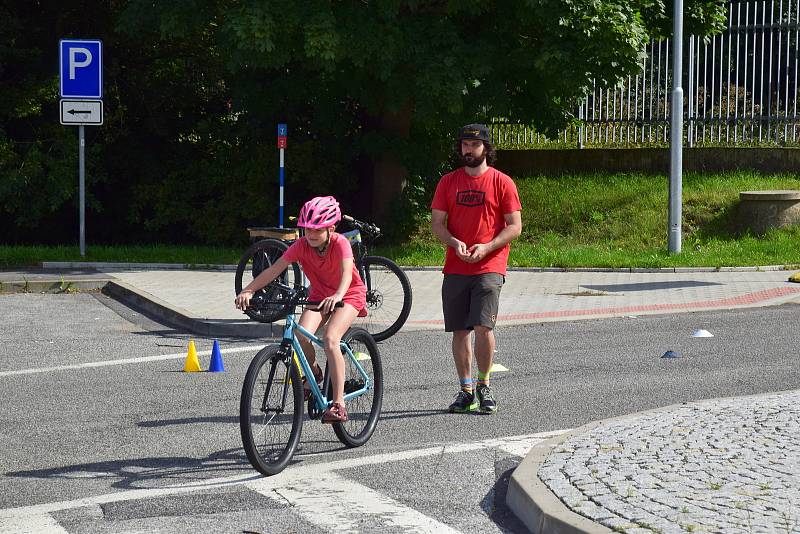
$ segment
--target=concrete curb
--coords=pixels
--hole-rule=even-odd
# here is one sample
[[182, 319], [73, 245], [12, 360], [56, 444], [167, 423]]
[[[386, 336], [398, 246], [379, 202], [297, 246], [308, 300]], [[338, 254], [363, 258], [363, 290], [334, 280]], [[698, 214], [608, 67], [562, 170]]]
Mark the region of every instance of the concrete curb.
[[532, 533], [573, 534], [606, 534], [614, 531], [572, 511], [538, 478], [538, 471], [552, 450], [574, 435], [585, 433], [602, 423], [598, 420], [535, 445], [528, 453], [510, 477], [506, 500], [506, 504], [511, 510], [526, 526]]
[[41, 263], [41, 268], [46, 269], [85, 269], [89, 268], [99, 270], [191, 270], [200, 271], [204, 270], [217, 271], [236, 271], [237, 265], [218, 264], [220, 265], [198, 264], [156, 263], [125, 263], [103, 262], [47, 262], [45, 261]]
[[215, 320], [195, 316], [191, 312], [169, 304], [151, 294], [138, 289], [124, 282], [117, 280], [111, 280], [102, 289], [103, 293], [128, 306], [145, 312], [164, 321], [199, 335], [209, 337], [216, 336], [254, 338], [281, 337], [282, 333], [282, 323], [260, 323], [249, 320], [244, 321], [228, 320]]
[[[574, 267], [570, 268], [556, 267], [508, 267], [508, 271], [531, 272], [612, 272], [635, 273], [681, 273], [704, 272], [761, 272], [798, 270], [800, 264], [785, 264], [787, 265], [702, 267], [678, 267], [646, 268], [624, 267], [617, 268], [595, 267]], [[160, 270], [235, 271], [238, 266], [225, 264], [214, 265], [204, 264], [152, 263], [75, 262], [41, 262], [41, 267], [45, 269], [84, 269], [88, 268], [100, 270]], [[401, 266], [403, 270], [416, 271], [441, 271], [442, 266]]]

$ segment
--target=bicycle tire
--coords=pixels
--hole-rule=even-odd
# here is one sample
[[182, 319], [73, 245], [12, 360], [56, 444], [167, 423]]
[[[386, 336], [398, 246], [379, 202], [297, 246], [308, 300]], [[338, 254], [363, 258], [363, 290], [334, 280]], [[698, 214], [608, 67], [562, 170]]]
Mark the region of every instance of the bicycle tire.
[[[292, 359], [287, 359], [279, 353], [279, 346], [271, 345], [258, 352], [251, 362], [244, 380], [240, 401], [240, 430], [243, 446], [247, 457], [253, 467], [262, 474], [269, 476], [279, 473], [288, 465], [299, 443], [302, 429], [304, 410], [303, 388], [299, 370]], [[269, 412], [262, 409], [262, 404], [276, 412]]]
[[[278, 239], [268, 238], [259, 241], [250, 246], [243, 255], [238, 263], [235, 278], [235, 293], [237, 296], [248, 283], [271, 265], [288, 249], [288, 244]], [[260, 322], [270, 323], [284, 318], [288, 311], [281, 305], [270, 305], [265, 308], [252, 309], [245, 312], [249, 317]], [[296, 263], [291, 265], [275, 279], [279, 282], [290, 287], [297, 287], [302, 285], [301, 271]], [[256, 294], [263, 294], [268, 301], [278, 300], [283, 293], [272, 283], [259, 290]]]
[[[346, 402], [346, 406], [348, 413], [348, 422], [333, 424], [333, 429], [338, 439], [345, 445], [350, 448], [362, 446], [370, 439], [376, 427], [381, 412], [384, 388], [383, 369], [377, 344], [372, 336], [365, 330], [361, 328], [352, 328], [345, 334], [343, 341], [350, 347], [354, 354], [359, 354], [359, 364], [363, 367], [371, 382], [371, 388], [365, 393]], [[364, 387], [364, 378], [348, 355], [344, 355], [345, 371], [345, 394], [355, 391]]]
[[388, 258], [377, 256], [366, 256], [363, 260], [360, 272], [367, 289], [367, 305], [368, 315], [363, 318], [357, 318], [354, 324], [368, 331], [376, 341], [382, 341], [397, 333], [407, 320], [412, 306], [412, 288], [407, 276], [397, 264]]

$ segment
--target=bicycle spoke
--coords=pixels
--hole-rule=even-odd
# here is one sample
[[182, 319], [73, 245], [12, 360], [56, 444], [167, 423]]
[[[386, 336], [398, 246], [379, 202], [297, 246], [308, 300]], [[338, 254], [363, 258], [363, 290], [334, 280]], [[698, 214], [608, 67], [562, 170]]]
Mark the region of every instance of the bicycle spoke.
[[243, 387], [240, 408], [240, 426], [244, 448], [252, 465], [261, 472], [268, 475], [275, 474], [283, 469], [290, 460], [299, 441], [303, 415], [302, 396], [302, 388], [297, 370], [292, 361], [279, 354], [278, 348], [273, 346], [263, 349], [254, 359], [249, 368]]
[[358, 394], [345, 402], [349, 418], [347, 422], [333, 425], [338, 438], [346, 445], [352, 447], [363, 445], [370, 437], [374, 430], [380, 413], [383, 394], [383, 376], [379, 353], [373, 338], [364, 329], [352, 329], [345, 338], [346, 342], [356, 359], [358, 366], [348, 354], [345, 358], [345, 394]]
[[406, 321], [411, 308], [411, 289], [410, 284], [405, 274], [398, 266], [386, 258], [374, 256], [364, 258], [362, 271], [367, 289], [367, 316], [356, 321], [356, 325], [365, 329], [378, 341], [384, 340], [398, 331]]

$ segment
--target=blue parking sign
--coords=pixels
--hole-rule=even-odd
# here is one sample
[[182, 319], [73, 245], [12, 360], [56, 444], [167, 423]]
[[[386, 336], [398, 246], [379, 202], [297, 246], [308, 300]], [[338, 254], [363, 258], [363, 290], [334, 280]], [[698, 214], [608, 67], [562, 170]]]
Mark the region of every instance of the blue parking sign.
[[60, 94], [62, 98], [69, 98], [102, 99], [102, 42], [98, 40], [75, 40], [61, 39], [60, 44]]

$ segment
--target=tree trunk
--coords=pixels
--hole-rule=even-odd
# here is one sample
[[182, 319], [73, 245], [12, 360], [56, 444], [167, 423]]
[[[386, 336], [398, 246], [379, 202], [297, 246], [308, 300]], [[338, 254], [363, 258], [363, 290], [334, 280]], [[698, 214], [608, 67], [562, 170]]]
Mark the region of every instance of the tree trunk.
[[[371, 209], [374, 220], [380, 224], [384, 223], [390, 218], [397, 203], [407, 183], [408, 172], [395, 150], [389, 148], [373, 162], [372, 191], [372, 202]], [[409, 139], [412, 111], [412, 103], [409, 99], [399, 111], [384, 111], [383, 115], [377, 120], [379, 130], [389, 139]]]

